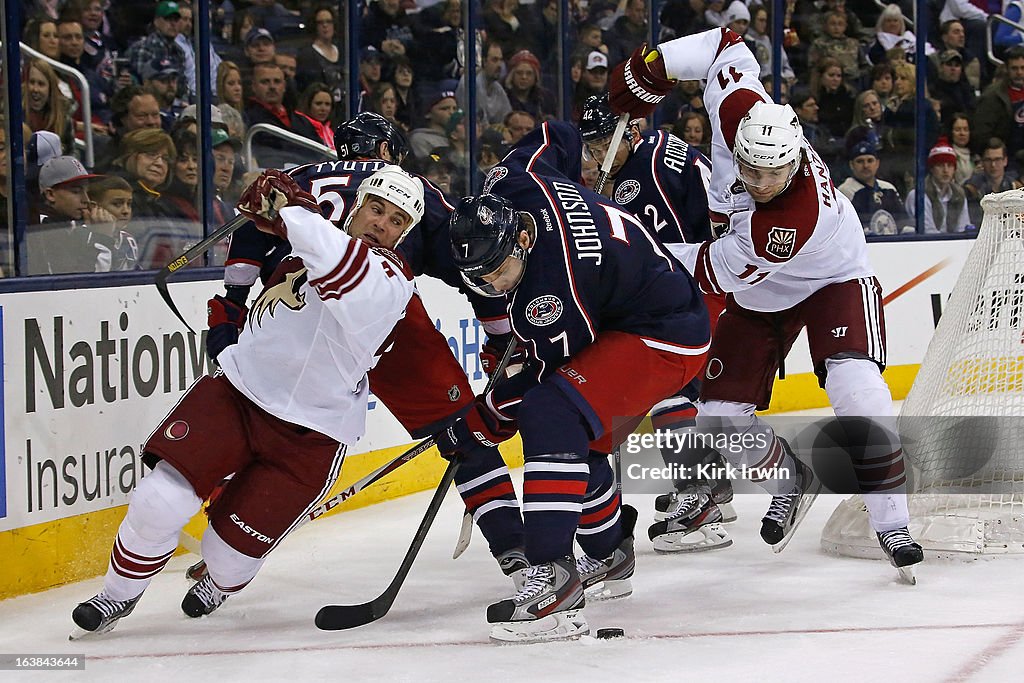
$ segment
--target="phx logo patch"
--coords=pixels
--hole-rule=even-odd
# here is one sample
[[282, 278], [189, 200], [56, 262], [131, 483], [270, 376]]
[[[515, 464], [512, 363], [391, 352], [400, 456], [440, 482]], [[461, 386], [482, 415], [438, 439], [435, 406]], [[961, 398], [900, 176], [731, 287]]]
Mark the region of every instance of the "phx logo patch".
[[780, 259], [788, 259], [792, 257], [796, 239], [797, 230], [792, 228], [772, 227], [768, 233], [768, 241], [766, 247], [766, 251], [770, 254]]
[[528, 321], [532, 324], [538, 326], [547, 326], [552, 324], [559, 319], [563, 311], [564, 306], [558, 297], [551, 295], [544, 295], [536, 298], [527, 305], [525, 313]]
[[164, 437], [169, 440], [174, 441], [180, 440], [186, 437], [190, 430], [188, 423], [181, 420], [176, 420], [167, 426], [163, 432]]

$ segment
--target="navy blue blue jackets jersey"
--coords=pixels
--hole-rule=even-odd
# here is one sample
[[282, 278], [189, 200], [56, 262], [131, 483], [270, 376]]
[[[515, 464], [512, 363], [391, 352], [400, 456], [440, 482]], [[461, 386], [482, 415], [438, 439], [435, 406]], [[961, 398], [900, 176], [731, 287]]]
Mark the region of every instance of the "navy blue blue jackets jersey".
[[541, 380], [606, 331], [627, 332], [649, 339], [652, 343], [693, 348], [705, 346], [710, 338], [708, 315], [699, 290], [688, 273], [632, 214], [570, 179], [579, 178], [582, 141], [576, 128], [562, 121], [549, 121], [523, 138], [489, 174], [484, 189], [509, 199], [517, 210], [529, 213], [536, 225], [536, 243], [530, 250], [523, 278], [508, 300], [509, 312], [514, 332], [529, 345], [532, 356], [539, 360], [537, 378]]
[[[425, 211], [423, 219], [406, 237], [398, 249], [410, 265], [415, 275], [426, 274], [442, 280], [452, 286], [461, 287], [462, 283], [458, 270], [451, 261], [447, 227], [452, 208], [438, 188], [424, 178], [420, 178], [424, 185]], [[356, 202], [356, 190], [361, 182], [388, 163], [381, 160], [363, 160], [359, 161], [332, 161], [300, 166], [288, 171], [300, 187], [317, 198], [326, 217], [338, 224]], [[279, 238], [256, 230], [254, 225], [250, 224], [238, 230], [232, 237], [226, 264], [225, 284], [250, 287], [259, 275], [263, 279], [273, 271], [280, 259], [290, 251], [290, 246]]]
[[694, 243], [712, 240], [708, 209], [707, 188], [711, 173], [710, 163], [704, 155], [679, 138], [663, 131], [644, 134], [616, 176], [612, 197], [619, 205], [635, 215], [665, 243]]

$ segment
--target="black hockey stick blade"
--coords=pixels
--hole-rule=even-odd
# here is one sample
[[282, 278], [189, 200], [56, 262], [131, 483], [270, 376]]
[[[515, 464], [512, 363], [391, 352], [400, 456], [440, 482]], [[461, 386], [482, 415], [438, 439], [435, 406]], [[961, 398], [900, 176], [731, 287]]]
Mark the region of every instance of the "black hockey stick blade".
[[195, 332], [184, 318], [170, 296], [167, 285], [167, 280], [171, 274], [188, 265], [192, 260], [206, 252], [212, 245], [230, 235], [250, 220], [242, 215], [238, 215], [202, 241], [187, 250], [169, 263], [157, 273], [155, 280], [156, 286], [161, 296], [169, 308], [190, 331]]
[[326, 605], [319, 610], [315, 619], [316, 626], [322, 630], [345, 630], [368, 624], [386, 615], [393, 604], [437, 514], [459, 467], [459, 461], [453, 461], [448, 465], [399, 569], [391, 583], [383, 593], [371, 601], [355, 605]]

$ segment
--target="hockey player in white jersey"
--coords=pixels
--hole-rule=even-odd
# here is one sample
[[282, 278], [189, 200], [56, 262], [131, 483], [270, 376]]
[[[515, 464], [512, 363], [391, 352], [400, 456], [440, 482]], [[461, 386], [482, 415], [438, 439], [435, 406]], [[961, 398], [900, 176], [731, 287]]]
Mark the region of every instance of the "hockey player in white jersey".
[[374, 365], [415, 290], [393, 252], [369, 246], [357, 236], [366, 231], [408, 231], [423, 215], [423, 188], [419, 180], [390, 165], [364, 180], [366, 199], [349, 215], [345, 233], [321, 216], [317, 202], [284, 173], [268, 169], [243, 193], [237, 208], [262, 231], [290, 241], [293, 254], [282, 261], [251, 309], [237, 342], [217, 357], [224, 374], [200, 377], [151, 435], [144, 448], [144, 461], [155, 469], [138, 484], [115, 540], [101, 593], [75, 607], [72, 617], [79, 629], [73, 636], [110, 631], [119, 619], [130, 614], [155, 575], [164, 567], [178, 544], [179, 532], [226, 475], [234, 475], [208, 509], [209, 525], [202, 538], [202, 554], [210, 573], [186, 592], [181, 608], [190, 618], [209, 614], [251, 581], [268, 555], [329, 491], [339, 475], [347, 447], [364, 433], [368, 392], [366, 374]]
[[773, 104], [758, 79], [759, 66], [740, 36], [723, 27], [669, 41], [650, 51], [644, 45], [614, 70], [610, 79], [610, 103], [615, 112], [646, 117], [678, 80], [705, 80], [704, 98], [712, 123], [712, 175], [708, 195], [711, 214], [726, 223], [724, 236], [710, 243], [670, 245], [706, 293], [730, 293], [713, 340], [698, 407], [703, 424], [729, 424], [731, 428], [762, 437], [739, 458], [749, 468], [786, 468], [793, 476], [760, 482], [774, 497], [762, 523], [761, 535], [777, 552], [784, 547], [822, 486], [810, 468], [796, 459], [786, 443], [753, 413], [768, 407], [774, 376], [800, 331], [806, 326], [814, 370], [838, 417], [870, 417], [885, 430], [887, 447], [854, 455], [854, 467], [879, 543], [904, 578], [912, 581], [912, 566], [923, 559], [922, 549], [909, 535], [904, 459], [894, 425], [891, 395], [881, 375], [885, 362], [885, 338], [881, 291], [870, 264], [860, 222], [849, 200], [834, 188], [826, 165], [803, 137], [800, 123], [791, 107]]

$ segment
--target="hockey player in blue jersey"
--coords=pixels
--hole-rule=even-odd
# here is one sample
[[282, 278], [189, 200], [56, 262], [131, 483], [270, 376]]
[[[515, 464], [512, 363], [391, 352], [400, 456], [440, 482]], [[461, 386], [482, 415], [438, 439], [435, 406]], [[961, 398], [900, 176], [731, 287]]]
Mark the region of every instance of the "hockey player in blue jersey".
[[[713, 238], [708, 206], [707, 189], [711, 172], [710, 163], [702, 153], [674, 135], [663, 131], [644, 133], [631, 122], [613, 156], [610, 172], [610, 195], [615, 202], [634, 215], [666, 244], [705, 242]], [[699, 552], [729, 547], [733, 542], [721, 524], [737, 519], [731, 504], [733, 492], [729, 479], [708, 480], [680, 478], [675, 483], [674, 490], [658, 497], [655, 502], [655, 523], [647, 532], [657, 552]], [[619, 117], [611, 111], [606, 94], [591, 96], [584, 104], [579, 130], [589, 154], [600, 162], [608, 154], [612, 136]], [[697, 377], [678, 393], [659, 402], [651, 412], [652, 426], [657, 432], [684, 432], [695, 428], [700, 381]], [[724, 466], [725, 461], [717, 451], [682, 452], [677, 446], [664, 445], [661, 452], [666, 464], [680, 465], [678, 471], [685, 472], [698, 465]], [[724, 305], [724, 297], [704, 294], [712, 331]], [[686, 443], [682, 439], [672, 444]]]
[[[529, 361], [524, 370], [480, 401], [477, 409], [438, 437], [442, 453], [465, 449], [465, 443], [495, 443], [520, 431], [525, 459], [524, 494], [525, 552], [530, 565], [524, 586], [510, 598], [489, 606], [492, 639], [505, 642], [528, 642], [575, 637], [590, 632], [582, 611], [587, 588], [609, 598], [629, 595], [634, 562], [632, 534], [637, 512], [621, 503], [607, 455], [628, 435], [654, 404], [682, 388], [702, 368], [710, 336], [707, 312], [697, 286], [682, 267], [633, 215], [578, 183], [583, 145], [578, 131], [566, 122], [549, 121], [523, 138], [485, 180], [485, 194], [460, 200], [450, 226], [452, 253], [466, 283], [481, 293], [507, 302], [513, 332], [528, 350]], [[577, 561], [573, 558], [573, 537], [585, 552]]]
[[[446, 405], [451, 408], [446, 420], [453, 420], [468, 409], [473, 399], [463, 372], [450, 352], [446, 339], [434, 329], [419, 328], [407, 348], [387, 355], [370, 376], [370, 388], [408, 430], [413, 438], [420, 439], [435, 433], [444, 423], [437, 420]], [[404, 136], [391, 122], [377, 114], [365, 112], [339, 125], [334, 134], [340, 160], [302, 165], [287, 172], [300, 188], [315, 196], [325, 217], [338, 224], [360, 201], [357, 191], [362, 181], [389, 164], [400, 164], [410, 152]], [[458, 470], [455, 483], [502, 570], [509, 575], [527, 566], [522, 550], [522, 519], [508, 470], [497, 448], [491, 446]], [[241, 319], [251, 286], [259, 279], [265, 279], [292, 249], [286, 241], [258, 230], [251, 223], [233, 234], [225, 270], [226, 296], [210, 300], [210, 320], [222, 321], [208, 331], [208, 353], [213, 357], [237, 339], [238, 326], [229, 321]], [[420, 176], [424, 191], [424, 217], [396, 243], [382, 243], [383, 236], [368, 232], [361, 238], [372, 246], [382, 246], [400, 253], [413, 275], [426, 274], [465, 290], [460, 274], [451, 257], [447, 229], [452, 207], [437, 187]], [[504, 306], [475, 295], [470, 298], [491, 342], [481, 352], [485, 371], [505, 350], [496, 340], [510, 338]], [[421, 404], [418, 409], [407, 401], [410, 386], [415, 386]], [[452, 378], [457, 372], [461, 377], [457, 384]]]

